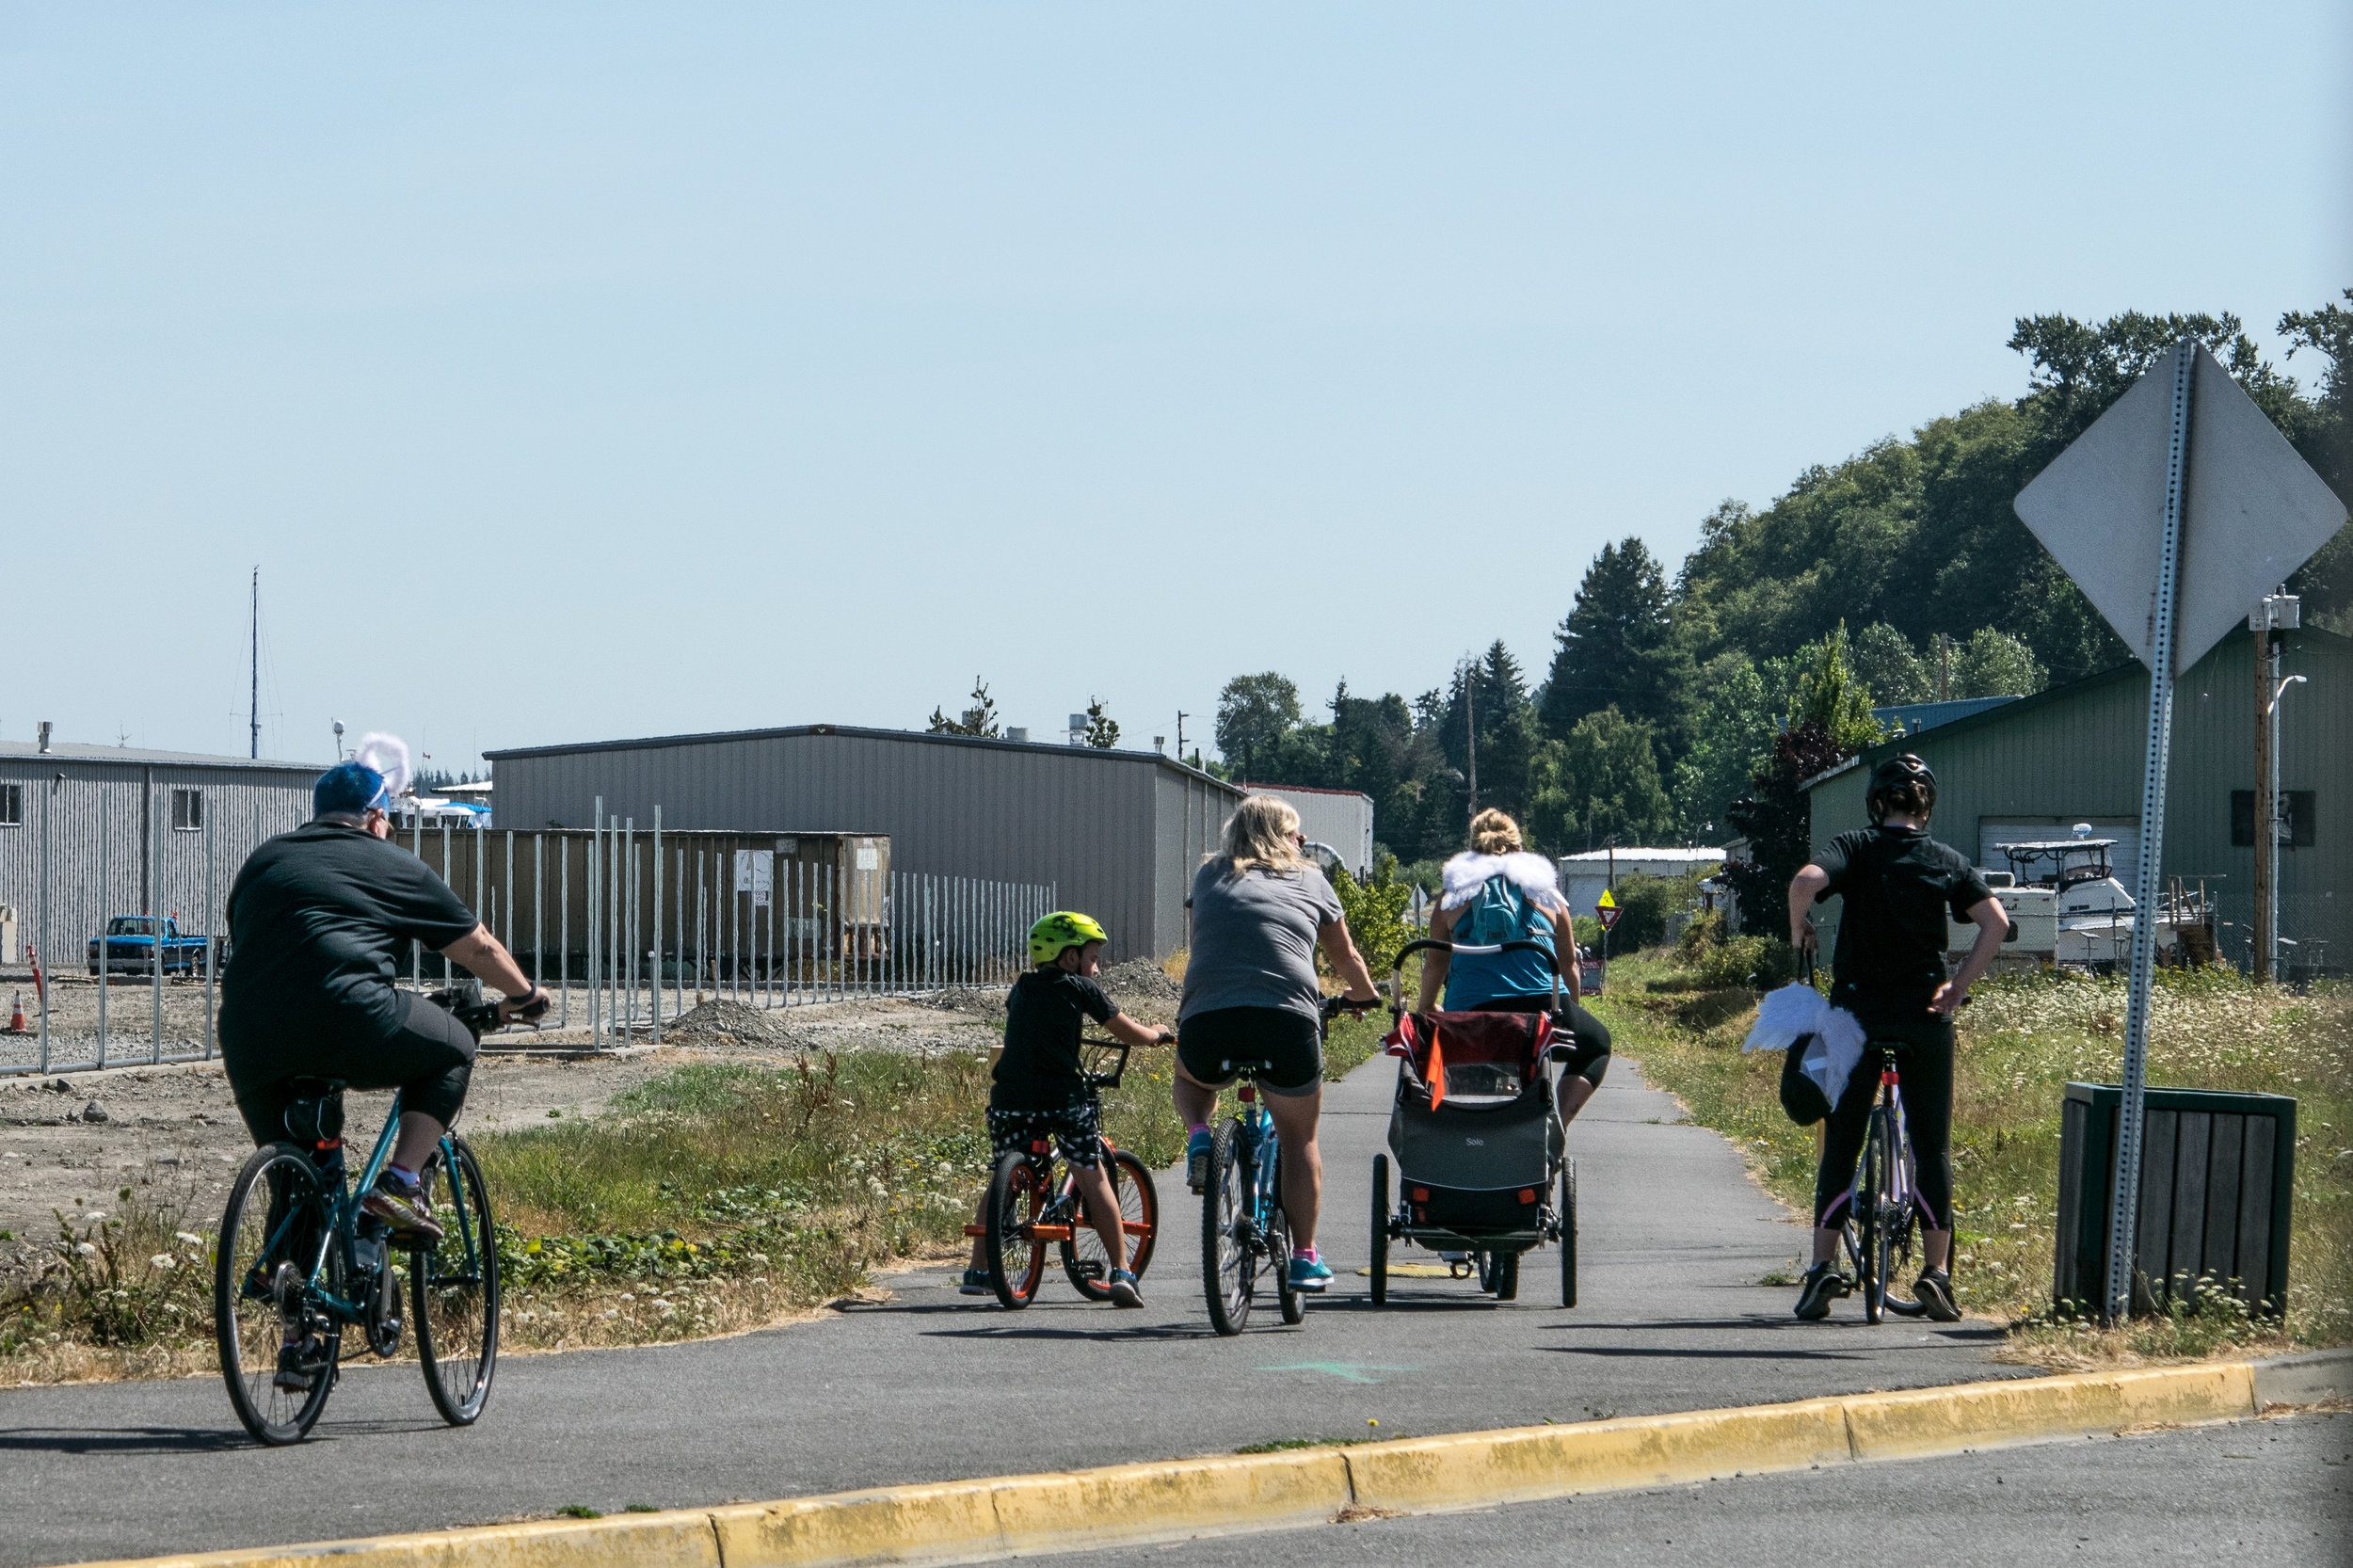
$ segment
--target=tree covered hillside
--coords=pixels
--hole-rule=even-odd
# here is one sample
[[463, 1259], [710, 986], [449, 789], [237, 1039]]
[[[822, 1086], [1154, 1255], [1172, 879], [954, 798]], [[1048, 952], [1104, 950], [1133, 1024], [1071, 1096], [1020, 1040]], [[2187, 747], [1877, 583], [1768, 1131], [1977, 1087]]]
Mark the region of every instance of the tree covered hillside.
[[[1513, 810], [1543, 848], [1559, 854], [1602, 842], [1722, 842], [1735, 835], [1729, 808], [1777, 770], [1775, 735], [1837, 707], [1836, 744], [1849, 752], [1867, 736], [1869, 705], [2030, 692], [2120, 664], [2128, 653], [2014, 515], [2014, 496], [2182, 336], [2201, 339], [2342, 497], [2353, 490], [2353, 288], [2345, 301], [2282, 316], [2277, 328], [2318, 376], [2314, 392], [2263, 358], [2234, 315], [2121, 315], [2093, 325], [2056, 314], [2019, 319], [2009, 344], [2029, 364], [2027, 391], [2012, 400], [1989, 399], [1830, 466], [1812, 466], [1765, 508], [1727, 500], [1705, 522], [1701, 542], [1673, 577], [1638, 536], [1607, 545], [1590, 566], [1557, 632], [1549, 667], [1534, 688], [1500, 641], [1418, 696], [1357, 697], [1342, 683], [1320, 722], [1308, 723], [1292, 682], [1274, 671], [1236, 678], [1220, 701], [1217, 741], [1235, 777], [1363, 791], [1374, 798], [1379, 837], [1408, 861], [1460, 848], [1475, 771], [1479, 803]], [[2340, 535], [2292, 583], [2315, 623], [2353, 631], [2353, 528]]]

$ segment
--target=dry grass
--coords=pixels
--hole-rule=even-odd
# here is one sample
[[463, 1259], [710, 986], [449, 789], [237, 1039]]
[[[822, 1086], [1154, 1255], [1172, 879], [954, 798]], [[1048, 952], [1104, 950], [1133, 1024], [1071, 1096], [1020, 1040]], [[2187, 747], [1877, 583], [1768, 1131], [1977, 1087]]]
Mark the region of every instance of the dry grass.
[[[1956, 1282], [1965, 1309], [2010, 1320], [2016, 1357], [2051, 1365], [2203, 1355], [2225, 1350], [2307, 1348], [2353, 1341], [2353, 1286], [2347, 1282], [2353, 1226], [2353, 997], [2340, 985], [2303, 997], [2222, 972], [2169, 975], [2153, 1000], [2149, 1080], [2153, 1084], [2292, 1095], [2299, 1100], [2291, 1278], [2284, 1321], [2253, 1321], [2219, 1292], [2177, 1314], [2106, 1332], [2050, 1318], [2061, 1094], [2067, 1080], [2114, 1081], [2121, 1071], [2124, 983], [2049, 972], [1987, 981], [1961, 1017], [1956, 1080]], [[1811, 1130], [1791, 1125], [1777, 1103], [1779, 1057], [1738, 1050], [1753, 1016], [1753, 993], [1689, 988], [1697, 980], [1656, 952], [1613, 967], [1611, 994], [1599, 1007], [1626, 1049], [1700, 1121], [1734, 1138], [1769, 1191], [1801, 1213], [1809, 1205], [1817, 1149]]]
[[[606, 1116], [474, 1138], [494, 1199], [505, 1282], [503, 1343], [518, 1352], [652, 1343], [726, 1335], [782, 1322], [860, 1290], [894, 1261], [957, 1256], [987, 1169], [985, 1055], [872, 1051], [802, 1058], [786, 1066], [689, 1064], [620, 1097]], [[198, 1218], [193, 1192], [126, 1188], [117, 1212], [65, 1221], [36, 1273], [0, 1290], [0, 1381], [47, 1382], [210, 1373], [213, 1220]], [[1138, 1050], [1122, 1087], [1105, 1096], [1105, 1130], [1156, 1169], [1176, 1159], [1184, 1137], [1170, 1100], [1168, 1054]], [[1337, 1023], [1328, 1054], [1335, 1078], [1377, 1050], [1381, 1019]]]

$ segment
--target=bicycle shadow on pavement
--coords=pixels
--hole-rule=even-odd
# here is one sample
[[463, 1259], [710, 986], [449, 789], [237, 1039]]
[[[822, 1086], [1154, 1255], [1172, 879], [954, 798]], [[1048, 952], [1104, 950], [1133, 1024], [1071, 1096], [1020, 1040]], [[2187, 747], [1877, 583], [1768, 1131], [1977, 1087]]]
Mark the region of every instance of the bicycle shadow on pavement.
[[259, 1451], [261, 1447], [241, 1430], [146, 1427], [93, 1430], [35, 1428], [0, 1430], [0, 1452], [51, 1452], [77, 1455], [122, 1456], [148, 1454], [221, 1452], [244, 1449]]

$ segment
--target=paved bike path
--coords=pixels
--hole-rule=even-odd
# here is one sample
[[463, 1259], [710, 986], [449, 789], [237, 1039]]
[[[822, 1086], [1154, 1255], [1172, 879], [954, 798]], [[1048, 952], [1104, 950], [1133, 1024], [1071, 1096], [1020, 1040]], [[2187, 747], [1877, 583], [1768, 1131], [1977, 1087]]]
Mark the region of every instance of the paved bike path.
[[1550, 1251], [1529, 1256], [1518, 1303], [1494, 1304], [1469, 1282], [1393, 1277], [1389, 1305], [1375, 1309], [1366, 1292], [1370, 1159], [1384, 1144], [1395, 1064], [1378, 1058], [1326, 1092], [1324, 1254], [1341, 1276], [1299, 1328], [1282, 1328], [1270, 1302], [1239, 1340], [1209, 1333], [1200, 1289], [1198, 1209], [1173, 1174], [1161, 1176], [1164, 1230], [1141, 1312], [1084, 1304], [1052, 1269], [1036, 1304], [1016, 1315], [957, 1296], [945, 1267], [891, 1277], [891, 1301], [721, 1342], [504, 1359], [484, 1422], [460, 1432], [437, 1422], [413, 1367], [350, 1366], [312, 1442], [293, 1449], [260, 1450], [237, 1429], [217, 1380], [0, 1390], [0, 1465], [11, 1500], [0, 1564], [36, 1564], [335, 1538], [543, 1514], [567, 1505], [671, 1507], [1209, 1452], [1284, 1438], [1416, 1434], [1729, 1405], [2029, 1373], [1990, 1362], [2000, 1332], [1989, 1323], [1863, 1325], [1851, 1301], [1825, 1326], [1794, 1322], [1791, 1289], [1754, 1282], [1802, 1251], [1804, 1232], [1753, 1185], [1728, 1142], [1691, 1124], [1624, 1060], [1571, 1131], [1582, 1206], [1582, 1305], [1561, 1310]]

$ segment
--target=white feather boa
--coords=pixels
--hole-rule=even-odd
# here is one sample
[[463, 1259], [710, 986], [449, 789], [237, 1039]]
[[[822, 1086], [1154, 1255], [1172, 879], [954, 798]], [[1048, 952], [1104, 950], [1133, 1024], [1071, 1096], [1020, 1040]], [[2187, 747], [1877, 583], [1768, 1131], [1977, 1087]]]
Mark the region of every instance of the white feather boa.
[[1492, 876], [1502, 875], [1540, 905], [1556, 908], [1563, 904], [1554, 864], [1544, 856], [1524, 851], [1496, 856], [1467, 851], [1451, 857], [1442, 869], [1441, 909], [1451, 910], [1466, 905]]

